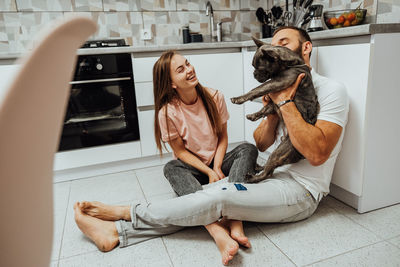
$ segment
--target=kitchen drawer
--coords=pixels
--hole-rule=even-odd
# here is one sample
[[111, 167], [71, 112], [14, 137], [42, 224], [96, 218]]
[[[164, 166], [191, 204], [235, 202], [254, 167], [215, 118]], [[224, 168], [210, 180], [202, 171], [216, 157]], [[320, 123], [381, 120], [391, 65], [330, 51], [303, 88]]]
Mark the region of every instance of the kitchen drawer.
[[136, 101], [138, 107], [145, 106], [154, 105], [153, 88], [153, 83], [151, 82], [135, 82]]
[[133, 58], [133, 63], [134, 81], [137, 82], [152, 82], [152, 73], [153, 67], [158, 58], [159, 57], [148, 57], [144, 58]]

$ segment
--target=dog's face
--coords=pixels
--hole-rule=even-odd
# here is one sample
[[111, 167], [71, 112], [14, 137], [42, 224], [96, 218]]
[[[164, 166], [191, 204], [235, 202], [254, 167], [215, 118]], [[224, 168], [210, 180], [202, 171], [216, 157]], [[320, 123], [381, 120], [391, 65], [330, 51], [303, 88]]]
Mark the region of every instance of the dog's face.
[[254, 77], [258, 82], [263, 83], [277, 74], [291, 66], [304, 64], [303, 59], [293, 51], [285, 47], [279, 46], [272, 46], [261, 41], [257, 39], [253, 38], [258, 48], [253, 58], [252, 66], [255, 68], [254, 73]]

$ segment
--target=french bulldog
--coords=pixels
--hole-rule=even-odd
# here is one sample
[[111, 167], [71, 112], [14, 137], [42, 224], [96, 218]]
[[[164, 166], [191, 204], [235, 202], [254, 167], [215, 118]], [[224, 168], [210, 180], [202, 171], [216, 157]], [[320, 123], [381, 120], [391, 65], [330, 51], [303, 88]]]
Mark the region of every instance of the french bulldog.
[[[295, 95], [293, 101], [305, 121], [313, 125], [316, 123], [319, 110], [319, 105], [316, 93], [313, 85], [309, 67], [305, 64], [303, 59], [295, 52], [285, 47], [279, 46], [271, 46], [253, 37], [257, 49], [253, 58], [252, 64], [255, 69], [254, 74], [255, 79], [262, 84], [242, 96], [231, 98], [232, 103], [237, 104], [241, 104], [247, 101], [275, 92], [285, 89], [294, 84], [299, 74], [306, 73], [298, 87]], [[295, 163], [305, 157], [297, 151], [291, 142], [287, 131], [282, 137], [279, 145], [271, 154], [261, 172], [255, 175], [248, 175], [246, 182], [251, 183], [259, 182], [272, 176], [275, 169], [280, 166]], [[283, 118], [278, 106], [271, 101], [259, 111], [246, 116], [249, 120], [254, 121], [274, 113], [279, 114], [280, 122], [284, 124]]]

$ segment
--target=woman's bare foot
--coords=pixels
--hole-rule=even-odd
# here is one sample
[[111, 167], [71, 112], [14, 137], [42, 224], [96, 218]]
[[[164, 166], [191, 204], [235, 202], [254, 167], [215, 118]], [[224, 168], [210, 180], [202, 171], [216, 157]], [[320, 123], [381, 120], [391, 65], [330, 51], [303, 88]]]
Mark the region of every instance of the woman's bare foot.
[[82, 232], [95, 243], [99, 250], [103, 252], [107, 252], [111, 250], [117, 246], [119, 242], [118, 234], [115, 226], [114, 222], [106, 221], [101, 220], [87, 215], [82, 212], [79, 206], [79, 202], [74, 204], [75, 219], [76, 223]]
[[82, 212], [93, 217], [100, 218], [98, 219], [111, 221], [124, 220], [129, 221], [131, 220], [130, 211], [130, 207], [128, 206], [114, 206], [95, 201], [90, 202], [88, 201], [84, 201], [79, 204], [79, 206]]
[[220, 223], [217, 222], [212, 224], [206, 225], [206, 228], [215, 241], [218, 248], [219, 248], [222, 258], [222, 262], [224, 265], [228, 265], [229, 261], [233, 259], [234, 255], [236, 255], [238, 251], [239, 247], [238, 243], [230, 237], [228, 229], [227, 229], [220, 224]]
[[229, 220], [230, 236], [239, 243], [239, 244], [248, 248], [252, 247], [251, 246], [250, 242], [244, 233], [242, 221], [233, 220]]

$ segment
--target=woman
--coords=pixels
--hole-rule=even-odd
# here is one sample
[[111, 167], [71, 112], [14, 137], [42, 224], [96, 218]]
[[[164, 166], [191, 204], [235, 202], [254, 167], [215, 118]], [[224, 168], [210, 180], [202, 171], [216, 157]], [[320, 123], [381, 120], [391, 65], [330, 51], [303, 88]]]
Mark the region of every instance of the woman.
[[[202, 189], [202, 185], [215, 182], [229, 175], [229, 182], [244, 182], [246, 174], [254, 172], [258, 151], [254, 145], [248, 144], [241, 144], [230, 152], [226, 153], [228, 141], [227, 130], [227, 121], [229, 116], [223, 94], [218, 91], [203, 87], [198, 80], [194, 69], [187, 59], [174, 51], [166, 51], [155, 64], [153, 70], [153, 78], [155, 109], [155, 135], [158, 148], [162, 154], [162, 143], [168, 142], [173, 151], [175, 159], [167, 163], [164, 168], [164, 174], [179, 197]], [[251, 244], [244, 235], [242, 221], [224, 220], [205, 226], [215, 241], [222, 255], [224, 265], [231, 259], [238, 248], [238, 243], [249, 248]]]

